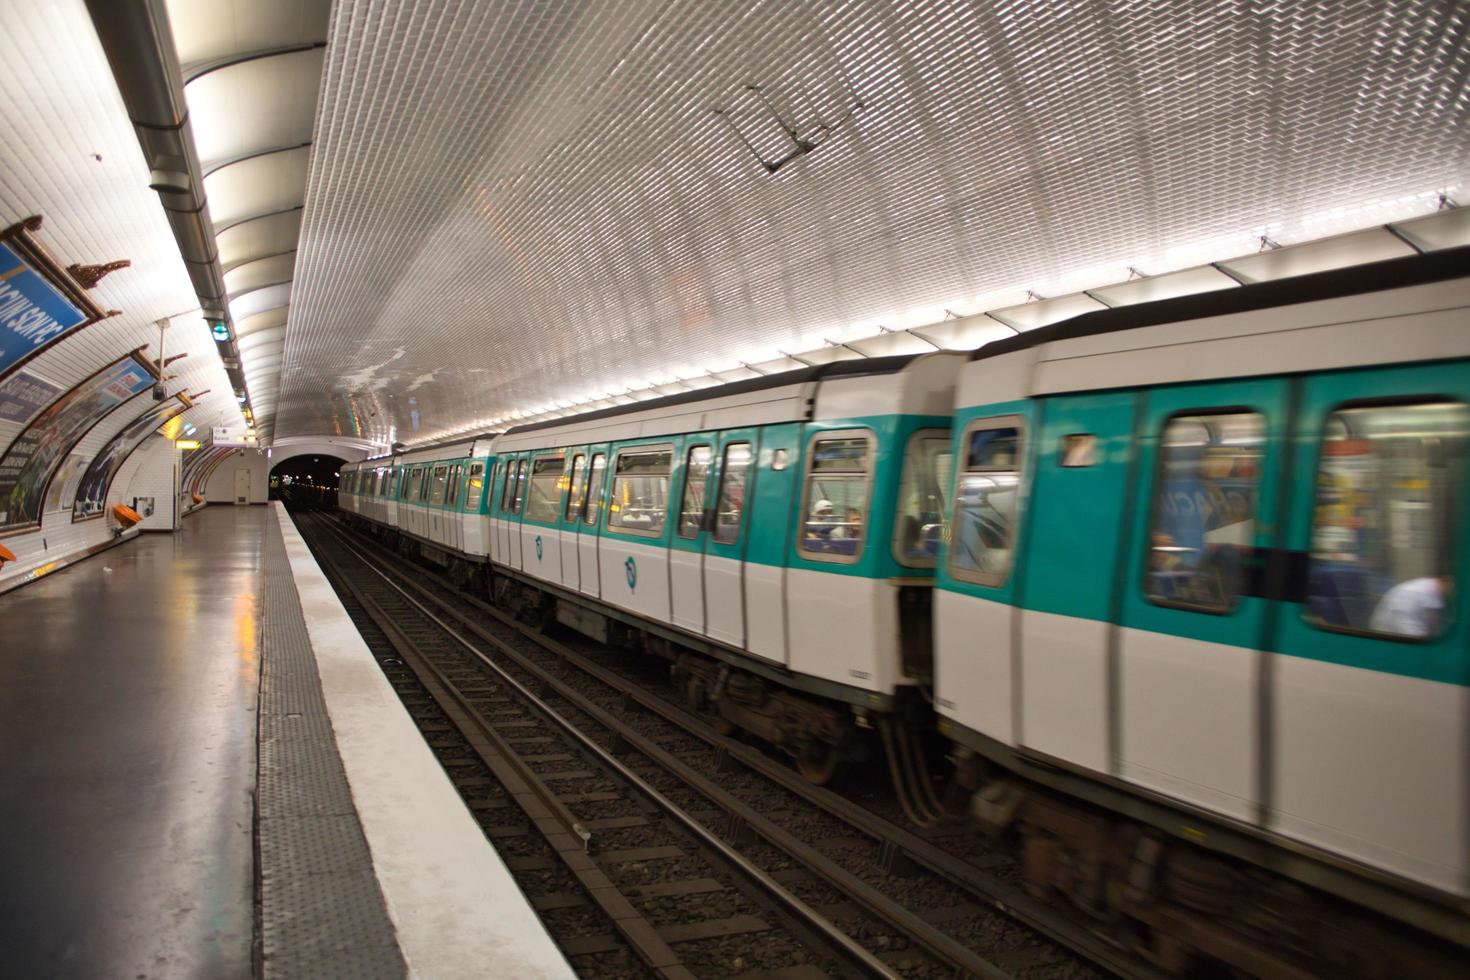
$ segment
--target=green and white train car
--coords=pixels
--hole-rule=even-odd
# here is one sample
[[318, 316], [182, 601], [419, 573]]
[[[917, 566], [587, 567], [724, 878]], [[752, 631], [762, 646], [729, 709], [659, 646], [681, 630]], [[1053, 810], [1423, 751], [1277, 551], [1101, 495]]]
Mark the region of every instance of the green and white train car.
[[[793, 686], [866, 708], [887, 710], [899, 689], [929, 675], [929, 649], [903, 648], [903, 637], [927, 637], [929, 590], [938, 543], [954, 377], [964, 361], [963, 355], [934, 354], [839, 363], [510, 430], [495, 439], [490, 557], [496, 568], [539, 586], [551, 586], [564, 621], [607, 607], [661, 628], [661, 635]], [[787, 730], [778, 741], [800, 741], [804, 736]]]
[[[1006, 780], [1019, 774], [1171, 831], [1353, 895], [1364, 877], [1456, 896], [1470, 895], [1470, 564], [1466, 460], [1470, 437], [1470, 256], [1460, 250], [1089, 314], [985, 347], [960, 371], [954, 420], [955, 504], [934, 598], [936, 705], [942, 731]], [[1081, 846], [1061, 820], [1037, 832], [1060, 848]]]

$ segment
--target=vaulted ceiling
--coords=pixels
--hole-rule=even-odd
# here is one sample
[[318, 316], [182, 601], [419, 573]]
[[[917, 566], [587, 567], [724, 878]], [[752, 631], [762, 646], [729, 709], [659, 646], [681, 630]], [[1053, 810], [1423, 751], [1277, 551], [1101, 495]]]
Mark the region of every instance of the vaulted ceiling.
[[[206, 89], [273, 91], [270, 112], [240, 107], [217, 126], [197, 117], [201, 156], [224, 161], [271, 146], [279, 150], [213, 171], [210, 191], [239, 323], [265, 339], [250, 382], [269, 392], [279, 435], [338, 434], [414, 443], [454, 430], [610, 399], [626, 400], [833, 357], [935, 346], [933, 336], [904, 329], [1010, 305], [1021, 313], [955, 340], [962, 346], [1030, 325], [1028, 301], [1422, 214], [1464, 193], [1470, 170], [1467, 9], [1452, 0], [1210, 0], [1206, 2], [974, 0], [499, 0], [336, 0], [323, 49], [304, 48], [199, 77], [188, 86], [191, 108]], [[304, 15], [297, 34], [218, 41], [183, 59], [202, 61], [255, 45], [302, 45], [317, 37], [320, 21]], [[314, 134], [305, 123], [316, 59], [323, 59]], [[293, 265], [291, 217], [305, 175], [304, 207]]]

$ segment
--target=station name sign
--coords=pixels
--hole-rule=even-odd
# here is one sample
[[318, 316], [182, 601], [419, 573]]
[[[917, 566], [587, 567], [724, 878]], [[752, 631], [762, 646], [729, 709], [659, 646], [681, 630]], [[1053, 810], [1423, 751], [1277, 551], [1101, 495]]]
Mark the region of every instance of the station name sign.
[[89, 287], [109, 271], [127, 264], [124, 260], [103, 266], [74, 266], [63, 268], [32, 234], [41, 227], [41, 217], [34, 216], [0, 231], [0, 378], [8, 376], [13, 369], [71, 333], [108, 316], [88, 297], [83, 286]]
[[88, 320], [87, 313], [71, 302], [64, 293], [31, 267], [9, 243], [0, 242], [0, 373]]

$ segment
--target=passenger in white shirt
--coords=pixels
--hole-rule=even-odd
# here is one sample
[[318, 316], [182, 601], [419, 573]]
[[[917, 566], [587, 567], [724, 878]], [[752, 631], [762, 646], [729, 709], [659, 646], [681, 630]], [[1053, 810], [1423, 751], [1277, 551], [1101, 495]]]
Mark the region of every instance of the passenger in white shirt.
[[1438, 631], [1441, 618], [1451, 587], [1450, 576], [1416, 578], [1399, 583], [1383, 595], [1372, 614], [1369, 625], [1371, 631], [1409, 637], [1426, 638], [1434, 636]]

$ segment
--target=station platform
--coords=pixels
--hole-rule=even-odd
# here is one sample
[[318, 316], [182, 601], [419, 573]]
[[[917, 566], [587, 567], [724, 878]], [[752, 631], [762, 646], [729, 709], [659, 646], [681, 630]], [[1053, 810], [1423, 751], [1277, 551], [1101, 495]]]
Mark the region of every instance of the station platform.
[[0, 820], [0, 944], [11, 976], [150, 978], [572, 976], [571, 971], [425, 744], [279, 503], [264, 507], [209, 507], [189, 518], [177, 534], [145, 535], [0, 598]]

